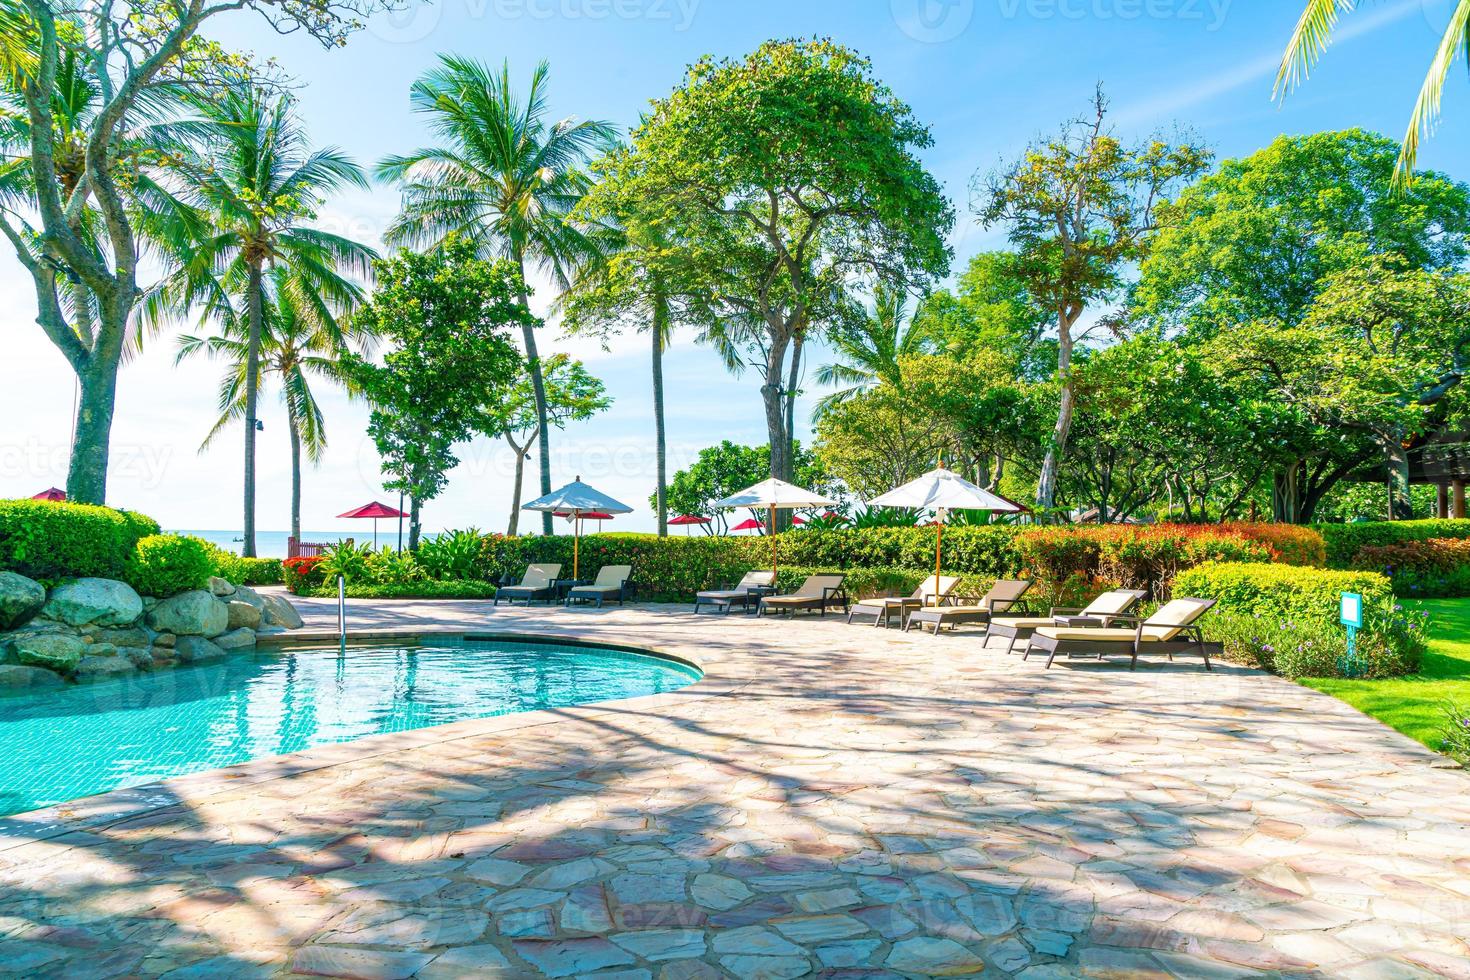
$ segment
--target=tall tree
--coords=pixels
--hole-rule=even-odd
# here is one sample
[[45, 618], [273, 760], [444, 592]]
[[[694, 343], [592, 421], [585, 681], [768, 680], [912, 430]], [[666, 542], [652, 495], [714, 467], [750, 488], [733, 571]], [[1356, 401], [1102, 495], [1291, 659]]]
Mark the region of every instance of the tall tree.
[[833, 408], [884, 382], [896, 387], [902, 384], [901, 359], [927, 352], [926, 339], [922, 330], [909, 322], [908, 296], [905, 291], [880, 283], [874, 291], [872, 311], [856, 306], [828, 331], [828, 341], [838, 359], [820, 367], [815, 375], [818, 383], [838, 389], [824, 396], [817, 404], [813, 417], [818, 419]]
[[1054, 506], [1060, 466], [1066, 450], [1076, 399], [1071, 367], [1077, 343], [1085, 337], [1084, 314], [1119, 298], [1127, 270], [1143, 257], [1157, 225], [1157, 206], [1174, 188], [1199, 176], [1209, 166], [1210, 152], [1198, 144], [1154, 138], [1129, 147], [1107, 128], [1107, 101], [1099, 89], [1090, 114], [1067, 123], [1056, 136], [1028, 149], [1017, 162], [976, 181], [976, 211], [986, 227], [1004, 225], [1013, 248], [1019, 253], [1024, 275], [1036, 304], [1053, 312], [1058, 344], [1055, 371], [1060, 390], [1059, 408], [1037, 484], [1036, 504], [1044, 509]]
[[[574, 421], [585, 421], [611, 404], [602, 381], [591, 375], [580, 362], [562, 352], [546, 358], [543, 364], [543, 380], [548, 423], [560, 429]], [[511, 536], [518, 534], [521, 507], [525, 459], [538, 442], [540, 419], [528, 371], [511, 389], [502, 408], [503, 417], [497, 426], [515, 456], [515, 471], [513, 479], [513, 495], [507, 532]]]
[[660, 227], [634, 214], [593, 213], [588, 199], [580, 210], [592, 221], [618, 229], [617, 234], [605, 234], [606, 247], [599, 261], [584, 266], [572, 291], [566, 296], [563, 323], [572, 333], [606, 337], [630, 326], [648, 334], [651, 348], [651, 388], [654, 421], [656, 485], [653, 499], [660, 537], [668, 534], [667, 471], [667, 450], [663, 363], [676, 324], [693, 321], [685, 310], [684, 293], [676, 284], [681, 269]]
[[368, 187], [361, 168], [334, 148], [312, 150], [289, 97], [276, 95], [254, 86], [240, 86], [208, 100], [192, 100], [200, 119], [189, 128], [190, 138], [169, 165], [170, 177], [166, 185], [178, 207], [150, 223], [189, 258], [146, 299], [147, 318], [155, 321], [176, 310], [197, 310], [222, 320], [241, 315], [247, 327], [243, 384], [244, 464], [242, 555], [256, 555], [256, 446], [261, 343], [265, 327], [268, 269], [285, 263], [305, 286], [301, 299], [317, 298], [330, 307], [349, 308], [360, 296], [349, 276], [368, 273], [376, 252], [345, 237], [307, 226], [328, 194], [349, 186]]
[[[524, 285], [530, 267], [549, 274], [560, 289], [568, 288], [576, 268], [598, 254], [598, 236], [567, 219], [587, 189], [586, 163], [616, 138], [612, 124], [600, 121], [549, 118], [548, 95], [549, 65], [539, 63], [522, 100], [513, 89], [507, 62], [497, 72], [481, 62], [454, 56], [441, 56], [440, 65], [417, 80], [410, 91], [413, 110], [427, 117], [438, 145], [380, 161], [378, 175], [401, 186], [403, 210], [390, 226], [386, 238], [392, 244], [439, 246], [451, 232], [474, 242], [484, 255], [508, 257], [519, 269], [523, 282], [520, 299], [529, 314], [530, 289]], [[534, 325], [538, 321], [528, 315], [521, 334], [539, 419], [537, 439], [541, 492], [551, 491], [548, 405]], [[543, 515], [543, 533], [551, 534], [551, 516]]]
[[[24, 216], [7, 207], [0, 228], [32, 280], [38, 307], [37, 322], [77, 375], [80, 396], [67, 479], [69, 497], [82, 502], [104, 503], [117, 378], [131, 318], [142, 291], [139, 278], [144, 249], [135, 224], [138, 156], [121, 151], [131, 130], [157, 111], [165, 97], [182, 89], [212, 92], [252, 71], [248, 62], [198, 35], [205, 23], [218, 14], [250, 8], [282, 32], [303, 31], [330, 48], [342, 44], [363, 16], [383, 7], [386, 0], [186, 0], [177, 4], [116, 4], [106, 0], [82, 0], [64, 5], [51, 0], [6, 0], [2, 7], [5, 43], [0, 45], [0, 70], [23, 104], [31, 212]], [[70, 50], [87, 66], [96, 94], [89, 112], [68, 122], [57, 110], [58, 77]]]
[[342, 359], [345, 372], [374, 406], [369, 427], [390, 480], [384, 486], [410, 495], [410, 550], [416, 550], [421, 534], [423, 504], [440, 494], [457, 459], [453, 447], [476, 434], [496, 436], [514, 383], [525, 366], [509, 335], [532, 317], [521, 301], [522, 287], [517, 266], [505, 260], [486, 261], [478, 257], [478, 244], [452, 235], [432, 254], [401, 252], [394, 258], [377, 263], [375, 293], [351, 316], [354, 329], [393, 341], [379, 364], [349, 353]]
[[[1392, 139], [1358, 129], [1279, 138], [1246, 158], [1229, 160], [1162, 207], [1164, 228], [1154, 239], [1131, 297], [1130, 315], [1154, 327], [1205, 345], [1220, 334], [1219, 353], [1229, 356], [1236, 339], [1273, 329], [1298, 330], [1332, 277], [1373, 256], [1389, 256], [1425, 271], [1459, 267], [1470, 254], [1470, 187], [1435, 173], [1422, 172], [1400, 193], [1392, 190], [1392, 175], [1400, 147]], [[1281, 402], [1278, 381], [1248, 364], [1242, 364], [1225, 380], [1243, 401], [1275, 403], [1269, 426], [1258, 431], [1261, 446], [1272, 446], [1272, 510], [1277, 521], [1309, 522], [1319, 502], [1376, 452], [1361, 433], [1330, 428], [1296, 402]]]
[[[1458, 0], [1438, 44], [1414, 106], [1394, 171], [1393, 180], [1396, 187], [1402, 189], [1412, 182], [1421, 138], [1431, 133], [1439, 118], [1444, 87], [1450, 71], [1459, 57], [1470, 48], [1470, 0]], [[1332, 35], [1342, 14], [1354, 12], [1359, 0], [1308, 0], [1290, 39], [1277, 76], [1276, 97], [1282, 97], [1302, 83], [1330, 44]]]
[[[348, 311], [314, 291], [314, 280], [295, 276], [290, 268], [276, 265], [266, 276], [262, 327], [258, 357], [262, 376], [275, 376], [285, 409], [291, 453], [291, 536], [301, 538], [302, 459], [319, 464], [327, 445], [325, 418], [312, 385], [313, 379], [345, 384], [341, 358], [349, 346], [368, 347], [374, 338], [353, 332], [342, 314]], [[185, 335], [179, 339], [178, 360], [200, 355], [227, 362], [227, 368], [219, 387], [219, 415], [201, 450], [229, 425], [247, 417], [246, 379], [250, 357], [250, 326], [246, 317], [227, 315], [216, 335]]]
[[[696, 460], [687, 469], [676, 472], [670, 481], [669, 504], [680, 513], [707, 516], [725, 533], [731, 511], [714, 508], [713, 503], [769, 477], [771, 451], [769, 445], [753, 446], [739, 445], [726, 440], [717, 445], [700, 450]], [[815, 455], [798, 444], [794, 458], [797, 466], [795, 477], [801, 485], [829, 495], [838, 491], [835, 483]], [[762, 511], [758, 518], [764, 522], [767, 515]]]
[[679, 279], [692, 315], [712, 338], [731, 340], [759, 370], [770, 450], [770, 475], [789, 480], [794, 474], [791, 425], [802, 351], [813, 328], [827, 322], [848, 301], [855, 286], [882, 278], [905, 288], [924, 287], [947, 271], [950, 255], [945, 237], [953, 222], [952, 209], [916, 155], [932, 143], [929, 131], [914, 120], [910, 109], [873, 75], [869, 61], [830, 41], [769, 41], [743, 60], [703, 59], [691, 67], [686, 85], [654, 104], [628, 145], [597, 164], [602, 179], [590, 194], [593, 213], [637, 213], [663, 227], [682, 271]]

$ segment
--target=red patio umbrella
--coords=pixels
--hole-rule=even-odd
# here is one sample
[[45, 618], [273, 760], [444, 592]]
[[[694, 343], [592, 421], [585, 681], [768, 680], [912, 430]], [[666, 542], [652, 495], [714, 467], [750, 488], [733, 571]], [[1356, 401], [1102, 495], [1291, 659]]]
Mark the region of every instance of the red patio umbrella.
[[582, 520], [594, 520], [599, 523], [598, 532], [601, 533], [601, 522], [605, 520], [609, 520], [613, 519], [614, 515], [604, 512], [586, 512], [576, 515], [569, 512], [554, 512], [553, 516], [570, 520], [578, 517]]
[[712, 522], [711, 518], [694, 515], [681, 515], [671, 519], [667, 522], [669, 526], [682, 526], [686, 527], [686, 536], [692, 533], [691, 528], [697, 525], [706, 525]]
[[68, 500], [66, 492], [56, 487], [51, 487], [32, 496], [30, 499], [58, 502], [62, 502]]
[[410, 516], [401, 510], [379, 502], [373, 502], [338, 515], [339, 518], [358, 519], [372, 519], [374, 523], [374, 549], [377, 549], [377, 520], [381, 518], [398, 518]]
[[730, 529], [733, 531], [747, 531], [765, 529], [765, 523], [755, 518], [750, 518]]

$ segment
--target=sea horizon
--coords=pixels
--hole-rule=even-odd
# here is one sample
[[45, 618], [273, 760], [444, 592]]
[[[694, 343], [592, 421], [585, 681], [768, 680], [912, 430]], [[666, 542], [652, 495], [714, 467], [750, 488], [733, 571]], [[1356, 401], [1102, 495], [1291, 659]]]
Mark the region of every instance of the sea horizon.
[[[167, 533], [193, 536], [209, 542], [225, 550], [240, 554], [243, 530], [166, 529]], [[287, 543], [290, 531], [258, 531], [256, 533], [256, 549], [258, 558], [287, 558]], [[308, 543], [331, 544], [344, 540], [351, 539], [360, 544], [373, 541], [372, 528], [366, 528], [366, 535], [359, 530], [349, 531], [302, 531], [302, 539]], [[379, 546], [397, 546], [397, 529], [395, 524], [392, 528], [380, 527], [377, 539]], [[405, 528], [405, 543], [407, 538], [407, 528]], [[426, 533], [425, 538], [434, 536]]]

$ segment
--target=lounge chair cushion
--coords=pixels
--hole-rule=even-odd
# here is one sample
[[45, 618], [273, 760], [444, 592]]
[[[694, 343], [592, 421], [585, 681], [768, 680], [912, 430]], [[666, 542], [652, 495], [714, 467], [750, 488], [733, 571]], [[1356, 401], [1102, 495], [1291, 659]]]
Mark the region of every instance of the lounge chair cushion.
[[[1048, 639], [1062, 641], [1094, 641], [1106, 643], [1127, 643], [1131, 644], [1137, 634], [1133, 628], [1082, 628], [1058, 627], [1053, 625], [1037, 628], [1034, 635]], [[1168, 637], [1146, 634], [1141, 637], [1145, 641], [1157, 641]]]
[[794, 594], [783, 596], [767, 596], [762, 601], [768, 605], [800, 605], [819, 604], [824, 601], [822, 595], [815, 596]]
[[1018, 629], [1036, 629], [1044, 627], [1052, 627], [1057, 625], [1055, 620], [1049, 617], [996, 617], [991, 619], [991, 626], [1018, 628]]

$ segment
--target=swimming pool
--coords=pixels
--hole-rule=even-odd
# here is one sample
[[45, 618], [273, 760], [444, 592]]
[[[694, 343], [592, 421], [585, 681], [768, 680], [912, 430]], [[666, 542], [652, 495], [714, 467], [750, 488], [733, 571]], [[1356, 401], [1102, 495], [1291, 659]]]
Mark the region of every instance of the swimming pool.
[[673, 691], [693, 683], [701, 675], [690, 666], [661, 658], [593, 647], [495, 641], [471, 641], [447, 646], [352, 648], [342, 657], [335, 649], [240, 657], [219, 663], [0, 699], [0, 815], [23, 812], [113, 789], [376, 734], [423, 728], [463, 720]]

